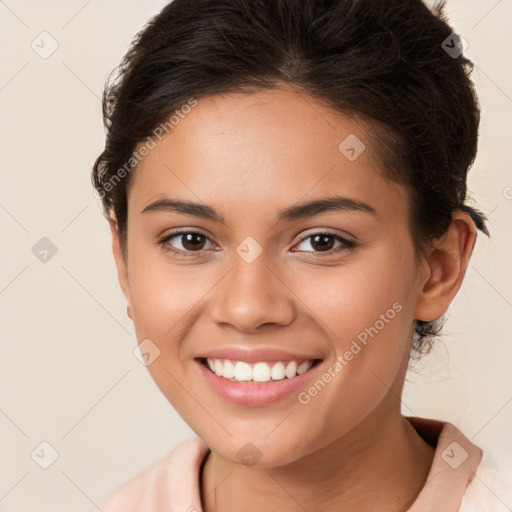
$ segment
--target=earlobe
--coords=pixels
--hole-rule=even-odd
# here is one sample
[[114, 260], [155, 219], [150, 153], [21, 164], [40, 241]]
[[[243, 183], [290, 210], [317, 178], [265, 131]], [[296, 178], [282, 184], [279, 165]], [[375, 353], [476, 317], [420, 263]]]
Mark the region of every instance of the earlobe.
[[127, 314], [129, 318], [133, 320], [133, 313], [128, 273], [127, 262], [123, 253], [119, 230], [115, 219], [109, 219], [109, 223], [112, 236], [112, 249], [117, 269], [119, 283], [127, 301]]
[[446, 232], [439, 238], [433, 242], [433, 248], [428, 257], [427, 266], [428, 271], [426, 277], [420, 284], [415, 311], [415, 319], [425, 321], [430, 321], [440, 317], [445, 313], [461, 286], [476, 240], [476, 230], [472, 219], [462, 211], [456, 210], [453, 215], [451, 224]]

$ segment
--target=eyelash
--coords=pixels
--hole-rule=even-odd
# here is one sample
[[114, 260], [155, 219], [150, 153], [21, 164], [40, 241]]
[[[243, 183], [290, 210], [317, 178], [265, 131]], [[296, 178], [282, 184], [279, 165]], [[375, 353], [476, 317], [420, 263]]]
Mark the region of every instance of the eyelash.
[[[318, 235], [322, 235], [331, 237], [342, 243], [343, 245], [336, 249], [331, 249], [327, 251], [305, 251], [305, 252], [319, 255], [317, 256], [309, 256], [307, 257], [314, 258], [322, 257], [323, 254], [331, 255], [336, 254], [344, 250], [353, 251], [357, 245], [355, 242], [348, 240], [334, 233], [320, 231], [308, 235], [300, 240], [296, 245], [298, 245], [308, 239]], [[207, 236], [199, 232], [184, 230], [178, 230], [178, 231], [168, 234], [157, 242], [161, 247], [179, 257], [187, 257], [194, 254], [196, 255], [200, 255], [206, 250], [202, 249], [197, 251], [184, 251], [180, 249], [177, 249], [168, 244], [170, 240], [181, 235], [189, 234], [198, 235], [209, 240]], [[301, 251], [293, 251], [297, 253]]]

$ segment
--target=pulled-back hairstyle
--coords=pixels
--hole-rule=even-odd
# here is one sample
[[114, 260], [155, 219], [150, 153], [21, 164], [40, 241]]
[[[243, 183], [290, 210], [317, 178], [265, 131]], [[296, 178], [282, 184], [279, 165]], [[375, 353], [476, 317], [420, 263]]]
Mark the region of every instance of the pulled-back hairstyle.
[[[174, 113], [178, 115], [191, 99], [228, 92], [249, 93], [264, 89], [278, 88], [280, 83], [291, 84], [342, 114], [362, 119], [371, 128], [372, 138], [387, 178], [408, 187], [412, 208], [409, 225], [417, 253], [449, 228], [454, 210], [459, 209], [469, 214], [478, 229], [489, 235], [484, 214], [467, 204], [467, 174], [476, 154], [480, 107], [469, 75], [473, 65], [461, 52], [440, 3], [430, 9], [419, 0], [174, 0], [146, 24], [136, 37], [117, 70], [107, 81], [103, 97], [103, 114], [107, 135], [104, 149], [95, 162], [92, 176], [94, 187], [102, 200], [105, 215], [116, 220], [124, 250], [127, 225], [127, 190], [138, 159], [136, 150], [142, 142], [154, 140], [160, 126]], [[428, 352], [444, 323], [444, 317], [429, 322], [417, 321], [411, 347], [413, 355]]]

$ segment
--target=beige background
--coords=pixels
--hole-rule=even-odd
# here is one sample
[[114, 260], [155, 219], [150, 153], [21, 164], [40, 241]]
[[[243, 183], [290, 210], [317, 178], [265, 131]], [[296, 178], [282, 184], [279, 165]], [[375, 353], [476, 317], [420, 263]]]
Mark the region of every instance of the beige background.
[[[103, 144], [100, 98], [106, 76], [119, 62], [133, 36], [166, 1], [84, 0], [41, 2], [26, 0], [0, 0], [0, 45], [2, 49], [0, 73], [0, 128], [1, 166], [0, 199], [1, 252], [0, 278], [1, 344], [0, 373], [0, 510], [7, 512], [91, 511], [113, 490], [193, 433], [159, 392], [145, 368], [131, 353], [137, 344], [115, 273], [107, 223], [102, 217], [90, 183], [90, 169]], [[482, 210], [489, 215], [492, 240], [481, 235], [464, 284], [451, 309], [445, 336], [433, 355], [423, 361], [416, 374], [410, 373], [403, 400], [405, 413], [449, 420], [458, 426], [477, 444], [492, 453], [500, 464], [512, 466], [512, 363], [512, 272], [510, 267], [512, 203], [512, 138], [511, 0], [448, 0], [448, 6], [455, 28], [470, 43], [467, 53], [477, 65], [474, 75], [483, 109], [479, 157], [470, 175], [470, 189]], [[32, 247], [43, 237], [48, 237], [59, 251], [44, 264], [33, 254]], [[44, 48], [49, 50], [54, 39], [60, 46], [45, 60], [30, 47], [42, 31], [47, 31]], [[34, 462], [50, 462], [51, 448], [39, 445], [45, 440], [59, 453], [56, 461], [46, 470]]]

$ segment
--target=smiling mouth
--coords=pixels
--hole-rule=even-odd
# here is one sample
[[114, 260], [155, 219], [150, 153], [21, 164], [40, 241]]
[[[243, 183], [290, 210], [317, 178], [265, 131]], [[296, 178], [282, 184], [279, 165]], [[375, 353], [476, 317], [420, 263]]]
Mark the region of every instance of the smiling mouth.
[[221, 359], [199, 358], [198, 360], [210, 371], [220, 377], [232, 382], [251, 383], [270, 383], [285, 380], [289, 380], [305, 373], [322, 361], [321, 359], [296, 360], [286, 361], [262, 362], [248, 363], [244, 361], [238, 361], [226, 359]]

